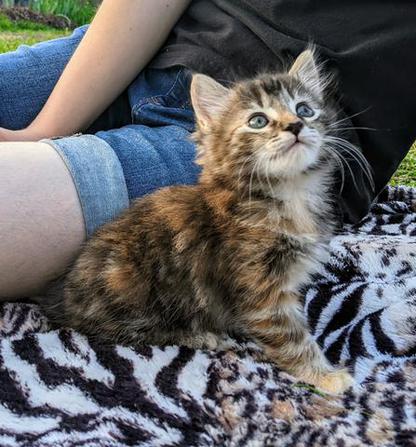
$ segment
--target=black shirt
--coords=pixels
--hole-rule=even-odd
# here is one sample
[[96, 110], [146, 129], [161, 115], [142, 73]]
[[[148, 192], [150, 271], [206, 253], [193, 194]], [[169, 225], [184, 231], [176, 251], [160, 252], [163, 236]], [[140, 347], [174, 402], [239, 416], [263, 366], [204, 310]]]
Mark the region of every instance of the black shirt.
[[288, 57], [294, 58], [311, 42], [315, 43], [319, 53], [329, 69], [337, 73], [341, 103], [346, 115], [351, 116], [352, 126], [372, 128], [376, 130], [357, 129], [355, 138], [374, 170], [376, 187], [374, 193], [358, 167], [354, 168], [358, 185], [358, 191], [349, 177], [343, 192], [342, 206], [347, 220], [355, 222], [367, 213], [370, 203], [386, 184], [416, 138], [416, 2], [412, 0], [225, 0], [194, 0], [179, 21], [161, 51], [152, 62], [152, 66], [161, 68], [176, 65], [183, 65], [194, 71], [208, 74], [221, 81], [250, 77], [264, 70], [281, 69], [283, 63], [287, 64]]

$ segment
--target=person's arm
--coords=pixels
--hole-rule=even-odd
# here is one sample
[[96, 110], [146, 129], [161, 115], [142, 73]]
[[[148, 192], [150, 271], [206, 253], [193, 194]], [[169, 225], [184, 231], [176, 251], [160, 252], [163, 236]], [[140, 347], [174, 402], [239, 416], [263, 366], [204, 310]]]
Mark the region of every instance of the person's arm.
[[146, 65], [162, 45], [176, 22], [189, 4], [191, 0], [104, 0], [88, 30], [61, 76], [44, 107], [29, 127], [15, 132], [0, 128], [0, 141], [11, 140], [17, 141], [30, 140], [37, 140], [48, 137], [69, 135], [86, 129], [125, 89]]

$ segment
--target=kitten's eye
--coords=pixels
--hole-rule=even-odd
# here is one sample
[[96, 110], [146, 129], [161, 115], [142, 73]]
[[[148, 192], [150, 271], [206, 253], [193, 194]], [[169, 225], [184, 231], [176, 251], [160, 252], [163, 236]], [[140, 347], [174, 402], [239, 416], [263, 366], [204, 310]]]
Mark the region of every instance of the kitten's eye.
[[249, 127], [256, 129], [260, 129], [265, 127], [269, 122], [268, 118], [263, 114], [255, 114], [249, 119], [248, 123]]
[[314, 116], [315, 113], [313, 109], [307, 104], [303, 102], [301, 103], [299, 103], [296, 107], [296, 112], [298, 117], [305, 118], [309, 118], [313, 116]]

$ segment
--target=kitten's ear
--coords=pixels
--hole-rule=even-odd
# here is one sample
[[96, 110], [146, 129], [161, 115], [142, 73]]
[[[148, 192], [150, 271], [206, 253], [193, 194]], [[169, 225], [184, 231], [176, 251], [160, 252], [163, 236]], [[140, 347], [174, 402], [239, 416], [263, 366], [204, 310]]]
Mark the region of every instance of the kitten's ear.
[[192, 104], [197, 118], [200, 125], [204, 127], [209, 126], [213, 118], [224, 109], [230, 90], [224, 87], [213, 79], [208, 76], [200, 74], [195, 74], [192, 79], [191, 88], [191, 94]]
[[316, 96], [322, 100], [324, 85], [322, 81], [320, 72], [316, 63], [313, 49], [307, 49], [300, 54], [295, 61], [289, 71], [289, 75], [297, 77], [305, 86], [309, 90]]

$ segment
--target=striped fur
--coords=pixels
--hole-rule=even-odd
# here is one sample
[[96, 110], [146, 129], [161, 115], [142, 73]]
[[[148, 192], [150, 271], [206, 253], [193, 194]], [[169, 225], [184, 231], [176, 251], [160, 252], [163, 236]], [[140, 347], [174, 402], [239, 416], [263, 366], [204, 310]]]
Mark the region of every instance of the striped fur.
[[328, 255], [328, 243], [335, 227], [334, 192], [336, 158], [325, 148], [325, 140], [332, 132], [329, 124], [335, 120], [336, 110], [323, 87], [326, 78], [319, 72], [312, 50], [306, 50], [297, 58], [289, 72], [264, 74], [226, 89], [208, 76], [196, 75], [192, 79], [191, 96], [197, 122], [198, 161], [203, 167], [198, 185], [166, 187], [139, 199], [116, 220], [102, 227], [86, 244], [58, 291], [51, 289], [48, 299], [40, 302], [51, 320], [60, 325], [71, 327], [105, 342], [116, 342], [128, 345], [181, 345], [193, 348], [216, 347], [224, 334], [250, 337], [262, 347], [267, 358], [298, 378], [334, 393], [341, 393], [350, 386], [352, 380], [347, 370], [332, 366], [310, 334], [302, 308], [300, 288], [307, 283]]
[[416, 191], [400, 187], [389, 189], [373, 207], [371, 214], [359, 225], [347, 228], [332, 241], [329, 260], [305, 291], [305, 309], [313, 334], [332, 362], [346, 362], [354, 373], [357, 385], [342, 397], [323, 396], [260, 358], [256, 346], [250, 343], [226, 340], [221, 351], [203, 351], [180, 347], [147, 347], [133, 349], [112, 344], [104, 345], [70, 330], [52, 330], [37, 306], [25, 304], [1, 304], [0, 309], [0, 446], [5, 447], [40, 447], [71, 446], [106, 447], [137, 446], [242, 446], [323, 447], [412, 446], [416, 444], [416, 416], [414, 411], [416, 396], [416, 332], [414, 327], [416, 286]]

